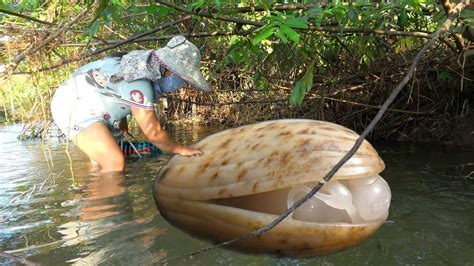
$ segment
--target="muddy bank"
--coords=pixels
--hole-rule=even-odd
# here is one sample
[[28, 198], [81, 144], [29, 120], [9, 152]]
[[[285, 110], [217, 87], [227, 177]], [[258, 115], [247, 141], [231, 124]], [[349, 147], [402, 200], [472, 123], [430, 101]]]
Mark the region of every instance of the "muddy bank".
[[454, 126], [452, 131], [451, 138], [448, 142], [453, 144], [467, 147], [474, 148], [474, 112], [457, 119]]

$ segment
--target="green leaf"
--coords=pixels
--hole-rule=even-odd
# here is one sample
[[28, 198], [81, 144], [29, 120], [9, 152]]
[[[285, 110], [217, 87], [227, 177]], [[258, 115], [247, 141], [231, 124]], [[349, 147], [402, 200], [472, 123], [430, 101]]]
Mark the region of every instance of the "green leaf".
[[214, 0], [214, 3], [218, 10], [220, 10], [222, 6], [222, 5], [221, 1], [217, 0]]
[[292, 28], [304, 29], [308, 29], [307, 21], [301, 18], [292, 17], [284, 21], [284, 24]]
[[158, 9], [158, 14], [161, 16], [165, 16], [169, 14], [170, 12], [170, 8], [166, 6], [159, 6]]
[[159, 12], [160, 7], [163, 7], [161, 6], [152, 5], [148, 5], [146, 6], [137, 6], [132, 8], [133, 11], [138, 13], [145, 12], [148, 14], [153, 14]]
[[280, 30], [290, 39], [294, 42], [297, 43], [299, 42], [300, 38], [298, 33], [291, 28], [283, 24], [283, 25], [280, 26]]
[[461, 12], [460, 17], [462, 19], [472, 27], [474, 26], [474, 10], [470, 9], [465, 9]]
[[347, 9], [347, 8], [343, 6], [336, 6], [334, 9], [334, 14], [336, 18], [336, 19], [340, 24], [344, 24], [346, 20], [347, 16], [346, 17]]
[[192, 10], [196, 10], [200, 9], [206, 5], [206, 1], [204, 0], [197, 0], [199, 1], [192, 2], [189, 6]]
[[288, 42], [288, 40], [282, 31], [280, 27], [280, 29], [274, 33], [283, 43], [287, 44]]
[[92, 23], [92, 24], [87, 30], [89, 38], [92, 39], [94, 36], [98, 31], [100, 25], [100, 21], [98, 20], [97, 20]]
[[271, 0], [257, 0], [256, 2], [267, 11], [269, 11], [270, 7], [273, 3], [273, 1]]
[[438, 76], [438, 80], [445, 81], [449, 79], [451, 75], [450, 74], [450, 73], [446, 71], [443, 71], [439, 73]]
[[407, 13], [405, 9], [402, 9], [400, 13], [400, 17], [399, 15], [401, 25], [404, 27], [408, 26], [408, 17]]
[[257, 83], [257, 82], [261, 81], [263, 75], [262, 75], [261, 71], [257, 69], [253, 78], [253, 82]]
[[274, 27], [269, 27], [265, 29], [264, 29], [257, 34], [252, 40], [252, 44], [255, 45], [266, 39], [272, 35], [274, 30]]
[[301, 105], [306, 94], [312, 88], [313, 78], [313, 72], [314, 64], [312, 64], [308, 69], [303, 78], [296, 82], [295, 86], [294, 87], [290, 96], [290, 100], [289, 101], [291, 105]]

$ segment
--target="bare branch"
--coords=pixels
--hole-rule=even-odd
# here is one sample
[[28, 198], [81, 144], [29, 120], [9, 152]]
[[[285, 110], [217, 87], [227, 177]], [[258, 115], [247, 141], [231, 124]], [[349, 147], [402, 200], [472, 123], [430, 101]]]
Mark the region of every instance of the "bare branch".
[[[38, 72], [47, 71], [54, 69], [73, 62], [79, 61], [110, 50], [126, 44], [131, 43], [141, 38], [156, 32], [183, 22], [191, 19], [192, 17], [188, 15], [181, 18], [175, 21], [163, 24], [160, 26], [151, 30], [138, 34], [129, 38], [125, 40], [119, 41], [109, 46], [99, 49], [87, 54], [77, 57], [64, 60], [59, 64], [58, 64], [37, 70]], [[16, 74], [31, 74], [34, 72], [17, 72]]]
[[0, 9], [0, 13], [4, 13], [10, 15], [19, 17], [32, 21], [47, 25], [57, 25], [54, 23], [37, 19], [23, 14], [15, 13], [15, 12], [3, 9]]
[[[390, 30], [368, 29], [346, 28], [342, 29], [338, 27], [319, 27], [310, 25], [307, 30], [310, 31], [326, 32], [335, 33], [349, 33], [370, 34], [374, 34], [396, 36], [408, 36], [426, 38], [428, 39], [431, 38], [431, 34], [427, 32], [417, 31], [404, 31]], [[237, 18], [230, 17], [226, 17], [215, 14], [205, 11], [194, 11], [190, 9], [171, 3], [164, 1], [159, 0], [155, 2], [172, 7], [176, 9], [185, 13], [228, 22], [232, 22], [238, 24], [251, 25], [259, 27], [265, 26], [267, 24], [260, 22], [254, 21]]]
[[[187, 34], [178, 34], [191, 38], [211, 37], [218, 36], [230, 36], [235, 35], [244, 36], [250, 34], [250, 32], [246, 32], [238, 34], [239, 33], [224, 31], [216, 31], [212, 32], [199, 32]], [[96, 42], [88, 44], [82, 43], [68, 43], [57, 45], [63, 47], [82, 47], [90, 45], [95, 46], [116, 44], [122, 40], [111, 40], [106, 43], [100, 42]], [[135, 43], [150, 42], [162, 40], [167, 40], [177, 35], [175, 34], [171, 35], [165, 35], [149, 37], [146, 37], [135, 40]]]
[[[314, 4], [308, 4], [293, 3], [289, 4], [274, 4], [269, 7], [270, 10], [281, 11], [305, 10], [314, 8], [317, 6]], [[260, 6], [249, 6], [245, 7], [238, 7], [230, 9], [226, 9], [220, 10], [226, 13], [236, 12], [235, 11], [244, 13], [251, 12], [258, 12], [265, 11], [266, 9]], [[422, 11], [423, 11], [425, 15], [429, 15], [430, 11], [422, 6]], [[372, 5], [375, 7], [377, 7], [381, 4], [377, 3], [367, 3]], [[321, 6], [323, 9], [326, 5], [322, 3], [321, 2]]]
[[[455, 33], [452, 34], [456, 44], [458, 51], [463, 51], [464, 47], [464, 40], [461, 34]], [[449, 16], [453, 11], [453, 6], [450, 2], [449, 0], [439, 0], [440, 3], [443, 7], [447, 16]]]
[[24, 60], [28, 56], [38, 51], [62, 33], [67, 30], [73, 25], [86, 13], [87, 9], [88, 8], [85, 8], [70, 22], [66, 24], [66, 25], [62, 27], [55, 33], [51, 35], [47, 38], [38, 44], [38, 45], [31, 48], [26, 51], [26, 53], [22, 53], [18, 56], [17, 57], [9, 67], [10, 69], [9, 71], [10, 73], [15, 70], [19, 63]]

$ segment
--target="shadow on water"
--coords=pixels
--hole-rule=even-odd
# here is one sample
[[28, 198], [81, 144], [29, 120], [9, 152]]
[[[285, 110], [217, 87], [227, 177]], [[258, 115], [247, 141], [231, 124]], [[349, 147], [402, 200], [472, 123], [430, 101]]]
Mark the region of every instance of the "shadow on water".
[[[159, 170], [168, 160], [167, 156], [139, 161], [129, 164], [124, 174], [104, 175], [91, 173], [88, 159], [74, 146], [69, 147], [74, 178], [71, 174], [69, 160], [65, 152], [66, 143], [50, 140], [43, 143], [36, 141], [17, 141], [15, 133], [22, 129], [15, 126], [0, 128], [0, 250], [46, 265], [82, 264], [129, 265], [149, 265], [157, 262], [164, 257], [173, 257], [208, 246], [209, 244], [186, 235], [168, 224], [159, 214], [153, 201], [152, 190], [153, 181]], [[464, 265], [474, 263], [473, 251], [474, 201], [473, 178], [468, 176], [474, 169], [473, 154], [472, 150], [459, 150], [447, 146], [417, 145], [394, 143], [375, 143], [376, 147], [387, 166], [382, 174], [392, 188], [392, 201], [389, 219], [375, 235], [361, 244], [347, 250], [325, 257], [300, 259], [241, 253], [227, 249], [217, 249], [194, 257], [175, 260], [169, 265], [207, 265], [211, 264], [244, 265], [341, 265], [380, 264], [387, 265], [422, 264], [431, 265], [460, 264]], [[191, 143], [218, 129], [212, 128], [194, 128], [190, 126], [170, 129], [179, 141]], [[0, 264], [13, 262], [0, 257]], [[73, 183], [78, 189], [69, 189]]]

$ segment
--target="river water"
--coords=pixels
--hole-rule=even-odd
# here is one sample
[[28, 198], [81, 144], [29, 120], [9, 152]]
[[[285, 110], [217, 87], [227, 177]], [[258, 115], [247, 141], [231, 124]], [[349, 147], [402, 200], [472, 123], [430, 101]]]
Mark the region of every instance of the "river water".
[[[75, 147], [54, 139], [43, 141], [19, 141], [15, 138], [21, 130], [21, 126], [0, 127], [0, 250], [45, 265], [63, 265], [67, 264], [88, 265], [149, 265], [157, 262], [161, 259], [174, 257], [209, 246], [208, 242], [196, 239], [174, 228], [161, 217], [156, 209], [151, 191], [154, 178], [169, 157], [165, 156], [129, 163], [124, 175], [114, 176], [90, 174], [90, 165], [85, 155]], [[247, 254], [220, 248], [191, 257], [185, 257], [170, 261], [169, 265], [359, 265], [403, 265], [410, 264], [433, 265], [474, 265], [474, 152], [469, 149], [436, 145], [419, 145], [392, 143], [374, 143], [376, 148], [386, 164], [386, 169], [382, 174], [392, 189], [392, 201], [388, 220], [370, 239], [354, 247], [328, 256], [302, 259], [260, 254]], [[181, 142], [192, 143], [218, 129], [188, 126], [171, 130], [171, 134]], [[0, 256], [0, 264], [13, 262]]]

